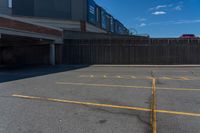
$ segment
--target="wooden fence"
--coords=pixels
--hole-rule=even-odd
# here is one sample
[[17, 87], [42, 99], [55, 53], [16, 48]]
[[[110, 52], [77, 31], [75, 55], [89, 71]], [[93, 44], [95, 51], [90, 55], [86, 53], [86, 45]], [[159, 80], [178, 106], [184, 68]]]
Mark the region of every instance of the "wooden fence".
[[145, 40], [141, 39], [137, 40], [138, 39], [133, 39], [119, 40], [115, 39], [113, 40], [65, 40], [65, 44], [62, 47], [62, 62], [66, 64], [161, 64], [200, 64], [200, 41], [197, 39], [193, 40], [173, 39], [153, 39]]

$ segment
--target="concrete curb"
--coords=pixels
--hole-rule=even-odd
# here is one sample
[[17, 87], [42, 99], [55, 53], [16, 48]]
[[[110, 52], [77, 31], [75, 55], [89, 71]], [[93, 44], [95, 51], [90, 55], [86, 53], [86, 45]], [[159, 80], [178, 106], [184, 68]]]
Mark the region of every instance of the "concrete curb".
[[89, 66], [96, 67], [200, 67], [200, 65], [91, 65]]

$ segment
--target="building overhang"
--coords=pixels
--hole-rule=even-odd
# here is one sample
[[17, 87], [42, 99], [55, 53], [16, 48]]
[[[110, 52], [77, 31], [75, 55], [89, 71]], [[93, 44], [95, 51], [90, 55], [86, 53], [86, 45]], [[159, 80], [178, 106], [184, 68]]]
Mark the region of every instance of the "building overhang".
[[17, 18], [5, 15], [1, 15], [0, 13], [0, 39], [2, 35], [7, 35], [25, 37], [32, 38], [50, 40], [48, 41], [53, 41], [56, 43], [62, 43], [63, 41], [63, 30], [61, 29], [49, 26], [43, 25], [36, 23], [31, 22], [18, 19]]

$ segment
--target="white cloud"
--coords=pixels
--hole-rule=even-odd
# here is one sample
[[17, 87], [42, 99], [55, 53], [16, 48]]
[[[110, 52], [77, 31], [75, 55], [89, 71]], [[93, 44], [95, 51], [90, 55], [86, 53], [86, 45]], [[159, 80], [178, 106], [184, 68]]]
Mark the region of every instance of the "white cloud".
[[147, 19], [146, 18], [142, 18], [138, 21], [147, 21]]
[[163, 21], [159, 22], [153, 22], [148, 24], [151, 25], [168, 25], [176, 22], [174, 21], [166, 21], [162, 22]]
[[182, 9], [182, 7], [183, 6], [179, 5], [175, 7], [174, 10], [179, 11], [183, 10]]
[[142, 23], [138, 26], [140, 27], [144, 27], [148, 24], [145, 23]]
[[154, 8], [157, 10], [158, 10], [162, 8], [166, 8], [168, 6], [166, 5], [158, 5], [158, 6]]
[[167, 5], [158, 5], [158, 6], [150, 8], [149, 11], [158, 10], [162, 8], [167, 8], [169, 6]]
[[200, 23], [200, 19], [195, 19], [197, 20], [180, 20], [175, 22], [174, 24], [189, 24]]
[[184, 6], [183, 7], [183, 3], [181, 0], [180, 2], [176, 4], [175, 3], [171, 4], [173, 3], [169, 4], [158, 5], [149, 9], [149, 11], [154, 11], [155, 12], [160, 10], [169, 11], [175, 10], [176, 11], [181, 11], [182, 10]]
[[156, 8], [151, 7], [153, 8], [149, 8], [149, 11], [151, 11], [155, 9]]
[[156, 11], [151, 14], [155, 15], [165, 15], [167, 13], [164, 11]]
[[150, 26], [153, 25], [174, 25], [187, 24], [196, 24], [200, 23], [200, 19], [195, 19], [193, 20], [178, 20], [174, 21], [174, 20], [169, 21], [165, 21], [161, 22], [163, 21], [159, 22], [155, 22], [147, 24]]

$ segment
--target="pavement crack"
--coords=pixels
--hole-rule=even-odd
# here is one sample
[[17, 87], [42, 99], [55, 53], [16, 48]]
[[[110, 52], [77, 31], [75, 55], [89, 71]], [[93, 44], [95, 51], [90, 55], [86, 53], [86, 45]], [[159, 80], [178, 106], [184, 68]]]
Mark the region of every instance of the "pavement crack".
[[154, 70], [151, 70], [151, 77], [155, 78], [153, 77], [155, 77], [154, 74]]
[[106, 113], [118, 115], [124, 115], [132, 117], [136, 117], [140, 122], [148, 126], [150, 126], [150, 122], [145, 121], [140, 115], [141, 114], [136, 114], [124, 112], [117, 112], [111, 111], [104, 109], [100, 108], [102, 109], [98, 108], [94, 108], [91, 110], [95, 110], [100, 111]]

